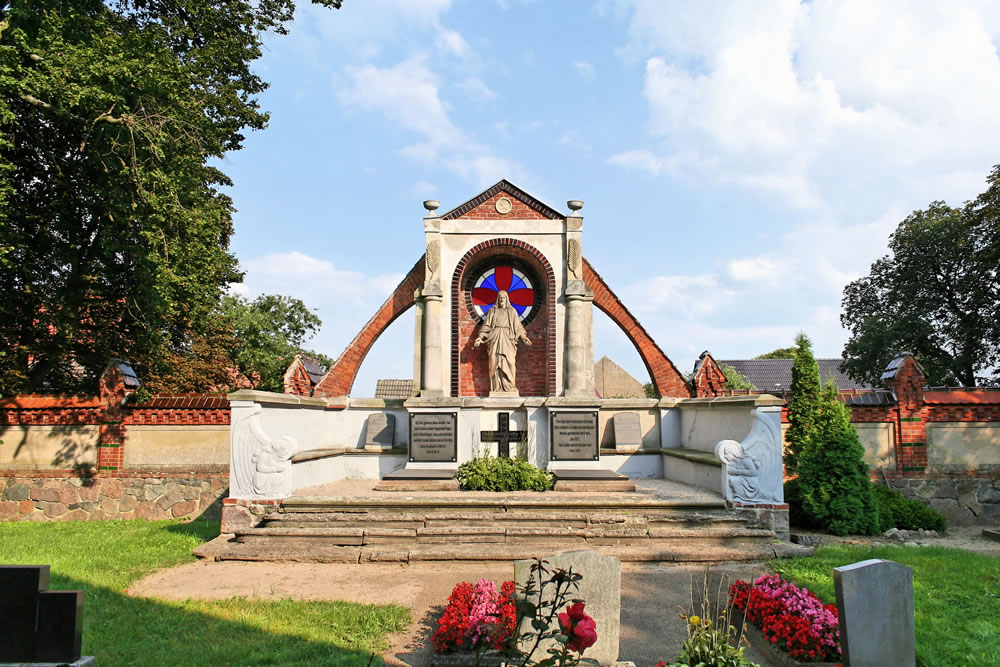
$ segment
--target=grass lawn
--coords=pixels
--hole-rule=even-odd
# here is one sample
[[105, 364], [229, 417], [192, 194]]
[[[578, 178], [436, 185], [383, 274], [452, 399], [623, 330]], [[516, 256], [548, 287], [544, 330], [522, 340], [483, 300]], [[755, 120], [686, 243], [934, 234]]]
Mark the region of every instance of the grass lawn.
[[403, 629], [410, 621], [409, 611], [399, 606], [378, 606], [341, 602], [245, 599], [178, 602], [131, 598], [124, 594], [132, 582], [156, 570], [194, 560], [190, 552], [199, 543], [218, 534], [219, 522], [135, 521], [27, 523], [0, 523], [0, 564], [51, 564], [51, 589], [85, 589], [83, 654], [96, 656], [99, 664], [307, 664], [368, 665], [372, 654], [388, 649], [386, 634]]
[[818, 548], [812, 557], [773, 561], [770, 566], [784, 577], [816, 593], [826, 602], [835, 602], [832, 568], [868, 559], [892, 560], [914, 569], [915, 632], [917, 663], [921, 665], [1000, 665], [1000, 559], [955, 549], [940, 547], [907, 548], [903, 547], [828, 546]]

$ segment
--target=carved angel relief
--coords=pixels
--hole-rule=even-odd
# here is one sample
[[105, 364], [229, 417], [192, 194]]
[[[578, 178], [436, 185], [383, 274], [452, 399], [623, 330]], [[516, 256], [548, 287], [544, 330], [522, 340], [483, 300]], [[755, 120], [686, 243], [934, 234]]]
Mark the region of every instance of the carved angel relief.
[[726, 495], [728, 499], [747, 504], [760, 504], [781, 503], [783, 498], [782, 478], [781, 439], [780, 424], [777, 419], [768, 419], [758, 408], [753, 411], [754, 420], [749, 435], [741, 442], [730, 440], [720, 441], [715, 448], [715, 454], [725, 464], [727, 484]]
[[273, 440], [263, 432], [259, 422], [261, 406], [254, 405], [250, 414], [236, 425], [234, 430], [232, 460], [232, 472], [234, 485], [239, 492], [248, 493], [256, 497], [273, 499], [286, 497], [292, 494], [291, 457], [298, 449], [296, 441], [288, 435]]
[[582, 279], [580, 269], [581, 253], [579, 240], [575, 239], [570, 239], [567, 244], [567, 267], [573, 280], [578, 280]]

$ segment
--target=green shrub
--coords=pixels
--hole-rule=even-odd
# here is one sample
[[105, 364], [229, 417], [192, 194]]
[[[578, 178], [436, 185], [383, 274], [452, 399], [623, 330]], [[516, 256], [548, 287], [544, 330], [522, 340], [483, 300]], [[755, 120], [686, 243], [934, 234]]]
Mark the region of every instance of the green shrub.
[[493, 457], [485, 456], [475, 458], [460, 465], [456, 474], [460, 487], [465, 490], [478, 490], [498, 492], [524, 490], [543, 491], [550, 490], [554, 484], [552, 474], [540, 469], [521, 458]]
[[839, 400], [837, 387], [830, 383], [821, 392], [816, 422], [800, 456], [798, 470], [803, 512], [820, 527], [836, 535], [858, 534], [873, 535], [879, 531], [879, 519], [866, 464], [863, 460], [864, 452], [856, 431], [850, 420], [849, 408]]
[[935, 530], [943, 533], [947, 528], [947, 522], [944, 516], [934, 509], [915, 500], [907, 498], [897, 491], [882, 485], [873, 484], [873, 492], [878, 508], [880, 530], [884, 531], [894, 527], [903, 530]]
[[791, 525], [798, 528], [803, 528], [810, 529], [818, 527], [814, 521], [804, 511], [802, 507], [802, 497], [800, 484], [798, 478], [788, 480], [784, 484], [784, 499], [789, 508], [789, 520]]

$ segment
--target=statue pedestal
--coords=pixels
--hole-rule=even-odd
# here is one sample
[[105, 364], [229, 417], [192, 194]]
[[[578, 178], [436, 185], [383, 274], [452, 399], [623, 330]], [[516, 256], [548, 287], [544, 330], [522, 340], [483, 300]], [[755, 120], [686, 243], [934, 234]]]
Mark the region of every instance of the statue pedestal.
[[490, 398], [501, 397], [506, 397], [508, 398], [513, 397], [515, 398], [520, 396], [518, 391], [512, 391], [508, 392], [502, 391], [490, 391], [488, 395]]

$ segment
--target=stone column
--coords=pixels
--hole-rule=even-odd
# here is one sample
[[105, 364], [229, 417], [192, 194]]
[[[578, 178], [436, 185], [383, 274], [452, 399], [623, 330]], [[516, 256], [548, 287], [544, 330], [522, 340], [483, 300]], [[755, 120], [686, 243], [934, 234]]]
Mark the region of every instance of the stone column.
[[566, 294], [567, 314], [565, 353], [566, 388], [565, 395], [569, 397], [594, 397], [592, 359], [592, 311], [593, 293], [582, 281], [570, 281]]
[[422, 316], [423, 322], [421, 388], [420, 397], [440, 397], [444, 395], [442, 384], [442, 362], [441, 307], [443, 295], [440, 285], [431, 285], [424, 288], [423, 293], [423, 309]]

